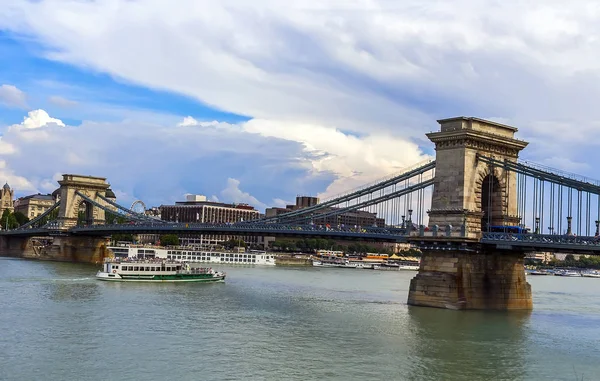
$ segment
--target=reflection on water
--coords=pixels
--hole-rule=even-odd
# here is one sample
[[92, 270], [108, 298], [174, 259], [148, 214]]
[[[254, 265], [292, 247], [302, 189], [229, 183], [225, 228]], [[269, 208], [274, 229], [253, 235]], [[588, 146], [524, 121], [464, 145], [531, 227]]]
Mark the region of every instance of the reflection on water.
[[47, 380], [163, 380], [167, 379], [190, 380], [206, 379], [208, 373], [215, 380], [395, 380], [574, 379], [574, 369], [587, 380], [600, 373], [597, 361], [600, 356], [600, 283], [566, 278], [533, 280], [535, 310], [531, 313], [491, 313], [472, 311], [451, 311], [406, 306], [409, 281], [415, 273], [339, 269], [235, 267], [224, 268], [229, 277], [223, 284], [146, 284], [100, 282], [93, 279], [97, 266], [0, 259], [0, 379]]
[[502, 313], [478, 311], [456, 311], [416, 307], [412, 307], [408, 309], [411, 324], [418, 339], [413, 349], [414, 356], [418, 357], [424, 365], [418, 369], [423, 372], [415, 374], [413, 379], [434, 379], [432, 375], [447, 375], [446, 379], [466, 380], [485, 379], [518, 379], [523, 373], [526, 366], [523, 355], [526, 350], [524, 330], [531, 316], [529, 312]]

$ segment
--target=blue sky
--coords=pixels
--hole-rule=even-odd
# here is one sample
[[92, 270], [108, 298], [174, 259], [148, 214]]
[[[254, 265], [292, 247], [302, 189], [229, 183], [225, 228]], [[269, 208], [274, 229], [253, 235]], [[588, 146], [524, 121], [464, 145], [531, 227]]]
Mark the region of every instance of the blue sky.
[[436, 119], [465, 115], [497, 120], [520, 128], [519, 137], [532, 142], [522, 157], [559, 168], [600, 179], [600, 172], [593, 166], [600, 115], [595, 104], [600, 92], [598, 7], [587, 1], [568, 4], [552, 0], [538, 6], [510, 0], [501, 3], [458, 0], [451, 8], [442, 2], [391, 1], [306, 2], [300, 7], [259, 0], [245, 6], [227, 0], [213, 4], [182, 0], [177, 8], [152, 0], [71, 1], [41, 0], [35, 2], [16, 0], [0, 8], [0, 175], [21, 194], [52, 191], [60, 174], [70, 172], [106, 176], [125, 205], [140, 198], [149, 206], [172, 202], [191, 192], [228, 202], [249, 202], [260, 208], [288, 203], [298, 194], [330, 196], [397, 172], [435, 153], [423, 134], [437, 129]]

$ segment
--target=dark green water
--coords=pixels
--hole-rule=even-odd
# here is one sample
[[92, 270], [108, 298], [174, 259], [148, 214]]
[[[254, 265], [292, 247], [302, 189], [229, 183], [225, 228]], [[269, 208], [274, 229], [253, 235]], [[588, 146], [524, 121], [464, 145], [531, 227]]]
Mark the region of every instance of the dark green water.
[[349, 269], [227, 268], [228, 280], [223, 284], [141, 284], [103, 283], [92, 278], [97, 268], [92, 266], [7, 259], [0, 259], [0, 380], [390, 380], [581, 380], [600, 380], [600, 278], [528, 277], [534, 291], [535, 310], [530, 313], [496, 313], [452, 311], [409, 307], [405, 304], [409, 282], [415, 272], [385, 272]]

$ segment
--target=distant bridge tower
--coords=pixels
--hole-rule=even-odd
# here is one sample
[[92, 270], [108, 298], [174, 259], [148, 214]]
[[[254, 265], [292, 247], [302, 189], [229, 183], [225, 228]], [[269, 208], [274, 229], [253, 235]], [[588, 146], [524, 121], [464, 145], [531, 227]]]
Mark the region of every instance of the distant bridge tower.
[[93, 205], [77, 194], [78, 192], [84, 195], [90, 199], [101, 204], [105, 204], [97, 197], [99, 195], [104, 197], [109, 186], [105, 178], [70, 174], [64, 174], [62, 180], [58, 181], [60, 185], [60, 197], [61, 203], [59, 209], [58, 218], [59, 226], [64, 229], [67, 229], [77, 225], [79, 218], [79, 212], [83, 210], [85, 223], [89, 225], [94, 224], [104, 224], [105, 220], [105, 211]]
[[436, 144], [436, 171], [431, 209], [429, 213], [429, 227], [450, 225], [457, 227], [466, 222], [468, 235], [478, 237], [485, 225], [516, 225], [520, 223], [517, 213], [517, 182], [516, 173], [496, 168], [491, 172], [488, 165], [477, 161], [476, 155], [480, 154], [502, 160], [517, 161], [519, 153], [529, 143], [513, 138], [517, 128], [476, 118], [460, 117], [440, 120], [441, 131], [427, 134], [428, 138]]
[[[524, 253], [486, 246], [480, 243], [482, 229], [490, 225], [514, 225], [520, 223], [517, 213], [517, 174], [497, 168], [492, 168], [477, 159], [478, 154], [502, 160], [516, 161], [520, 152], [528, 143], [514, 138], [516, 128], [493, 122], [471, 117], [458, 117], [438, 121], [442, 130], [427, 135], [436, 145], [436, 168], [431, 208], [429, 214], [430, 233], [410, 239], [420, 247], [423, 253], [419, 273], [411, 282], [407, 304], [413, 305], [446, 308], [507, 310], [532, 308], [531, 288], [525, 279]], [[466, 227], [465, 235], [459, 237], [450, 235], [436, 236], [438, 229], [446, 229], [449, 225], [458, 230], [463, 223]]]

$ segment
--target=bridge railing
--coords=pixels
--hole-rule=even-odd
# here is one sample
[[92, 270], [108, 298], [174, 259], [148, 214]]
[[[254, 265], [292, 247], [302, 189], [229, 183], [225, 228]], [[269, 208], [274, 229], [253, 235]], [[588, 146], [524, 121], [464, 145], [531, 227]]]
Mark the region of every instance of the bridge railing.
[[334, 226], [316, 225], [288, 225], [272, 223], [266, 224], [241, 224], [227, 223], [217, 224], [195, 223], [147, 223], [142, 223], [116, 224], [94, 225], [82, 225], [72, 228], [73, 231], [82, 230], [107, 230], [112, 231], [133, 229], [137, 230], [154, 229], [166, 230], [171, 229], [176, 230], [180, 229], [184, 230], [186, 229], [231, 230], [232, 234], [240, 234], [239, 230], [248, 231], [293, 231], [316, 232], [339, 232], [363, 234], [376, 234], [397, 235], [402, 236], [406, 235], [406, 229], [393, 227]]
[[569, 235], [547, 234], [521, 234], [490, 232], [484, 232], [482, 235], [482, 242], [506, 242], [539, 244], [550, 245], [561, 245], [596, 246], [600, 247], [600, 237], [596, 236], [581, 236]]

